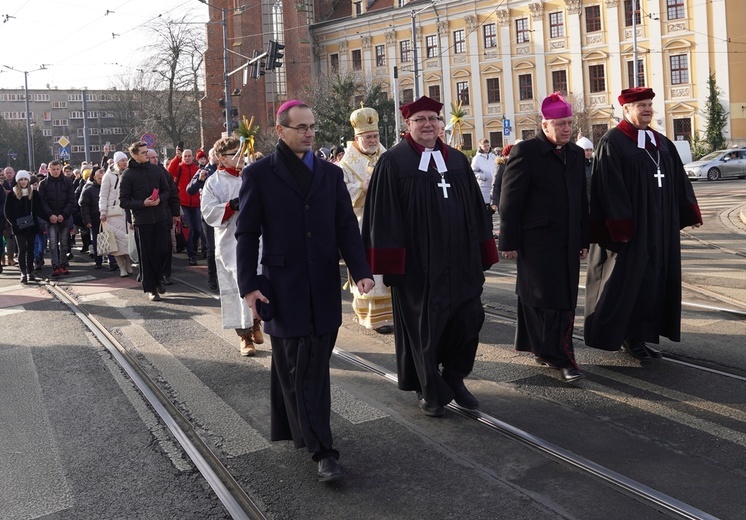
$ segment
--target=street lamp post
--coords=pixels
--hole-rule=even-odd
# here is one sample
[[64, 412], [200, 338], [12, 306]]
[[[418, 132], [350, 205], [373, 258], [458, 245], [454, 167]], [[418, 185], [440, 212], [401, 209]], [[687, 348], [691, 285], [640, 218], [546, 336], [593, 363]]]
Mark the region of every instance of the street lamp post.
[[223, 78], [224, 84], [225, 123], [226, 135], [231, 135], [232, 131], [232, 107], [231, 98], [230, 79], [229, 74], [230, 70], [228, 40], [227, 16], [225, 8], [218, 7], [210, 3], [206, 0], [198, 0], [202, 3], [215, 9], [220, 9], [221, 13], [222, 36], [223, 42], [223, 50], [224, 72]]
[[411, 9], [411, 23], [413, 56], [414, 70], [415, 100], [420, 97], [419, 82], [418, 78], [419, 74], [417, 51], [416, 23], [416, 16], [432, 6], [433, 8], [436, 0], [431, 0], [431, 5], [426, 6], [418, 10]]
[[389, 148], [388, 133], [388, 128], [389, 128], [387, 124], [388, 122], [388, 116], [387, 114], [383, 114], [382, 118], [383, 124], [383, 130], [385, 137], [386, 148]]
[[31, 130], [29, 99], [28, 90], [28, 74], [40, 70], [46, 70], [46, 67], [43, 63], [39, 68], [27, 71], [16, 69], [7, 65], [3, 65], [3, 67], [14, 71], [24, 73], [24, 91], [26, 115], [27, 146], [28, 148], [29, 171], [33, 172], [35, 167], [35, 162]]

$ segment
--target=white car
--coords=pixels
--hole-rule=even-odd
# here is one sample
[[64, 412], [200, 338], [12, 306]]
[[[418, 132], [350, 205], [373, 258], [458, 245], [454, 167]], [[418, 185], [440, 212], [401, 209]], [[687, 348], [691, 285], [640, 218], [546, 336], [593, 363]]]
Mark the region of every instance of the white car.
[[746, 150], [742, 149], [718, 150], [710, 153], [698, 160], [684, 165], [685, 170], [689, 178], [693, 180], [702, 179], [707, 179], [713, 181], [723, 178], [746, 178]]

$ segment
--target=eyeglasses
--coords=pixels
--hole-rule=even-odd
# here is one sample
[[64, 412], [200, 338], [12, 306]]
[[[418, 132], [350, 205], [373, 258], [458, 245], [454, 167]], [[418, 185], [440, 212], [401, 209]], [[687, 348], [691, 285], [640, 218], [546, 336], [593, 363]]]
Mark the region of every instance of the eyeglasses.
[[281, 125], [281, 126], [295, 130], [300, 133], [302, 134], [306, 134], [309, 130], [314, 133], [317, 131], [317, 127], [315, 123], [311, 125], [301, 125], [295, 126], [285, 125]]
[[425, 118], [426, 117], [421, 117], [413, 119], [409, 119], [409, 122], [410, 121], [417, 124], [422, 124], [426, 122], [429, 122], [430, 124], [434, 124], [439, 121], [443, 121], [443, 118], [438, 116], [432, 116]]

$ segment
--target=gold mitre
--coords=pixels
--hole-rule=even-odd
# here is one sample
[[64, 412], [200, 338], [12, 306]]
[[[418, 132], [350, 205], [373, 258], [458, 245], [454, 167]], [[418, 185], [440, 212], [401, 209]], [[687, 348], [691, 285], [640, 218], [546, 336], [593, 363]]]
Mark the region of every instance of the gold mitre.
[[378, 131], [378, 127], [379, 117], [377, 112], [375, 109], [367, 107], [363, 107], [361, 102], [361, 108], [354, 111], [350, 116], [350, 122], [355, 131], [356, 136], [360, 134], [372, 131]]

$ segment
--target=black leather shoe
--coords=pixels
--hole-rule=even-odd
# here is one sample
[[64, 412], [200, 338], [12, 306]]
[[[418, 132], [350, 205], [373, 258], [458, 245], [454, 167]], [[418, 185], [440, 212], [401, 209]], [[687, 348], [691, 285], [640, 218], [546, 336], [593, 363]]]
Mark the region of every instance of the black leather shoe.
[[662, 352], [644, 343], [645, 348], [650, 357], [654, 359], [661, 359], [663, 356]]
[[546, 367], [550, 367], [549, 363], [548, 363], [540, 358], [538, 357], [534, 357], [534, 360], [538, 365]]
[[376, 332], [380, 334], [389, 334], [393, 332], [393, 326], [389, 325], [385, 325], [375, 329]]
[[463, 408], [471, 410], [476, 410], [479, 406], [479, 402], [464, 385], [463, 381], [458, 382], [460, 383], [455, 384], [452, 388], [454, 392], [454, 399], [457, 404]]
[[165, 288], [159, 283], [156, 287], [157, 293], [161, 294], [165, 294], [166, 292]]
[[419, 406], [422, 411], [426, 415], [430, 417], [441, 417], [445, 415], [445, 409], [443, 406], [435, 405], [428, 403], [424, 398], [421, 393], [418, 392], [417, 394]]
[[563, 381], [570, 383], [585, 378], [584, 374], [574, 367], [568, 368], [560, 368]]
[[161, 279], [161, 285], [173, 285], [173, 282], [170, 277], [166, 276], [162, 276]]
[[208, 278], [208, 286], [211, 291], [218, 291], [219, 287], [218, 282], [216, 277], [212, 277]]
[[344, 476], [344, 472], [340, 463], [333, 457], [327, 457], [318, 462], [318, 468], [317, 470], [318, 480], [322, 482], [327, 482], [337, 480]]
[[625, 349], [632, 357], [641, 361], [648, 361], [652, 359], [648, 351], [644, 342], [633, 340], [624, 340], [623, 343]]

